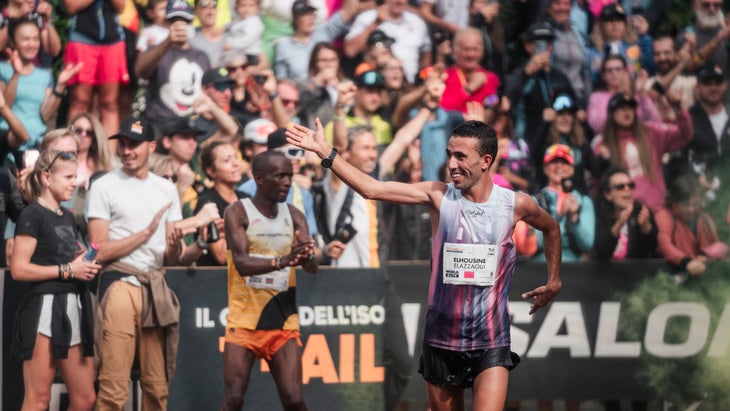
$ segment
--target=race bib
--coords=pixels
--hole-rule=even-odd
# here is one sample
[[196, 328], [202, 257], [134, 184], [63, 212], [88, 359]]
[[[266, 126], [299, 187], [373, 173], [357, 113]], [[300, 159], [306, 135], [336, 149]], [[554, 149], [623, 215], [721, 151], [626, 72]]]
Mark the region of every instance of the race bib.
[[444, 243], [443, 252], [443, 271], [442, 275], [444, 284], [484, 286], [493, 286], [495, 278], [498, 258], [497, 245]]
[[[246, 286], [257, 289], [262, 289], [280, 291], [286, 291], [289, 287], [290, 267], [287, 266], [279, 270], [276, 270], [269, 273], [250, 276], [246, 276]], [[266, 258], [272, 256], [257, 255], [251, 254], [252, 256]]]

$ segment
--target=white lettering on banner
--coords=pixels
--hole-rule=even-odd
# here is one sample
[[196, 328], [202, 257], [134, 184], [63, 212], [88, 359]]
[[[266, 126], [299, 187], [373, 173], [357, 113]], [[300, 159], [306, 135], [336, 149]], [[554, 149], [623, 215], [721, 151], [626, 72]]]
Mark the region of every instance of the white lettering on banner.
[[209, 307], [199, 307], [195, 309], [196, 328], [215, 328], [215, 322], [210, 319], [210, 311]]
[[332, 306], [329, 305], [325, 306], [301, 306], [298, 308], [300, 323], [301, 326], [327, 326], [350, 325], [367, 325], [372, 324], [379, 325], [383, 323], [385, 319], [385, 308], [381, 305], [340, 305]]
[[[528, 357], [539, 358], [547, 357], [548, 352], [553, 348], [568, 348], [572, 357], [576, 358], [591, 357], [590, 346], [580, 302], [557, 302], [552, 304], [538, 332], [530, 349], [527, 354]], [[566, 334], [558, 334], [563, 325], [565, 325]]]
[[224, 327], [227, 326], [227, 319], [228, 309], [227, 307], [222, 310], [221, 311], [219, 315], [219, 321]]
[[[648, 353], [657, 357], [672, 358], [688, 357], [696, 354], [702, 350], [709, 334], [710, 319], [711, 315], [707, 307], [699, 303], [679, 302], [673, 302], [660, 305], [653, 310], [648, 317], [645, 338], [645, 347]], [[687, 340], [683, 343], [673, 344], [666, 343], [663, 338], [665, 334], [667, 324], [672, 317], [685, 317], [689, 319], [690, 327]]]
[[401, 306], [401, 312], [403, 324], [410, 356], [413, 357], [414, 355], [416, 343], [417, 330], [421, 308], [421, 304], [415, 303], [403, 303]]
[[[568, 349], [572, 358], [638, 358], [642, 350], [642, 341], [618, 341], [620, 312], [621, 306], [620, 302], [602, 302], [599, 310], [594, 349], [592, 353], [585, 318], [580, 302], [554, 302], [548, 308], [544, 319], [532, 340], [529, 333], [519, 328], [519, 324], [531, 324], [533, 317], [529, 314], [530, 302], [510, 302], [512, 348], [517, 355], [535, 358], [546, 358], [551, 349]], [[644, 337], [643, 348], [652, 356], [664, 358], [682, 358], [694, 356], [707, 347], [707, 357], [726, 357], [730, 346], [730, 302], [725, 305], [713, 334], [711, 334], [711, 313], [703, 303], [681, 302], [668, 302], [657, 306], [648, 315]], [[688, 329], [682, 333], [687, 335], [686, 340], [682, 342], [666, 342], [666, 331], [668, 323], [679, 316], [688, 319]]]
[[[385, 308], [381, 305], [338, 305], [334, 306], [330, 305], [324, 305], [320, 306], [300, 306], [298, 310], [301, 326], [331, 326], [383, 324], [385, 319]], [[210, 307], [195, 307], [195, 328], [213, 328], [217, 325], [211, 318]], [[227, 323], [227, 318], [228, 308], [223, 308], [218, 316], [218, 321], [221, 326], [225, 327]]]
[[724, 308], [708, 351], [708, 357], [723, 357], [727, 355], [730, 344], [730, 304], [726, 304]]
[[618, 334], [618, 330], [620, 309], [620, 303], [616, 302], [606, 302], [601, 305], [599, 316], [599, 321], [595, 345], [595, 357], [639, 357], [641, 350], [641, 342], [619, 342], [615, 340]]

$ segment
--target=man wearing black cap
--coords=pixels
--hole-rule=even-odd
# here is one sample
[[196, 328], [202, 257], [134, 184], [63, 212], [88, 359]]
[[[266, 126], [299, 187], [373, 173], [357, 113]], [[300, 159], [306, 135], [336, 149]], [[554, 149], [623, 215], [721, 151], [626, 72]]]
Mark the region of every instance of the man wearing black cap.
[[[141, 371], [142, 408], [146, 410], [165, 410], [167, 406], [168, 384], [173, 374], [177, 343], [177, 326], [179, 318], [179, 308], [175, 297], [167, 288], [164, 276], [164, 265], [177, 265], [182, 253], [181, 243], [174, 233], [172, 223], [182, 219], [177, 191], [171, 182], [149, 172], [149, 157], [156, 147], [155, 135], [151, 126], [142, 119], [130, 118], [122, 122], [120, 132], [108, 138], [118, 140], [118, 151], [122, 166], [107, 173], [94, 182], [88, 196], [89, 240], [101, 246], [96, 259], [104, 263], [105, 269], [99, 279], [99, 312], [97, 316], [101, 323], [97, 329], [100, 347], [99, 391], [97, 401], [97, 410], [122, 410], [127, 400], [130, 372], [137, 357]], [[142, 305], [152, 304], [156, 316], [143, 316]]]
[[357, 0], [345, 0], [341, 9], [330, 17], [324, 25], [315, 26], [315, 14], [316, 8], [312, 6], [305, 0], [296, 0], [292, 5], [292, 25], [294, 29], [294, 34], [280, 39], [276, 42], [275, 49], [274, 70], [277, 78], [288, 78], [295, 81], [306, 81], [308, 74], [308, 65], [312, 49], [318, 42], [331, 42], [343, 35], [349, 30], [350, 24], [363, 4]]
[[[338, 88], [338, 100], [335, 106], [333, 121], [326, 126], [325, 131], [327, 138], [337, 146], [346, 141], [347, 128], [357, 125], [368, 125], [372, 127], [372, 133], [376, 136], [376, 141], [379, 146], [384, 146], [391, 142], [393, 138], [392, 126], [377, 113], [382, 101], [381, 93], [385, 87], [384, 77], [376, 70], [368, 70], [356, 77], [354, 86], [351, 82], [342, 82]], [[352, 103], [352, 108], [347, 113], [347, 107]]]
[[193, 122], [193, 127], [199, 130], [198, 141], [201, 144], [210, 139], [229, 141], [235, 138], [240, 128], [238, 122], [230, 115], [231, 109], [232, 90], [234, 83], [225, 67], [209, 69], [203, 74], [202, 81], [203, 94], [194, 101], [193, 106], [194, 112], [198, 115]]
[[384, 60], [388, 56], [393, 56], [392, 47], [395, 42], [395, 39], [389, 36], [379, 29], [372, 32], [368, 38], [367, 45], [363, 58], [363, 63], [368, 64], [374, 67], [378, 67]]
[[149, 79], [147, 108], [143, 115], [145, 119], [156, 124], [160, 122], [178, 117], [193, 114], [193, 102], [202, 94], [201, 79], [204, 72], [211, 67], [206, 53], [191, 47], [189, 39], [189, 28], [194, 17], [192, 7], [184, 0], [170, 0], [168, 4], [166, 18], [169, 25], [169, 37], [157, 46], [140, 55], [137, 60], [135, 67], [136, 74], [141, 78]]
[[[652, 37], [648, 34], [649, 26], [647, 20], [641, 15], [628, 16], [620, 4], [611, 4], [603, 8], [599, 17], [599, 23], [602, 43], [597, 44], [595, 48], [590, 49], [588, 57], [588, 63], [592, 70], [593, 79], [599, 79], [599, 70], [601, 63], [606, 56], [619, 55], [624, 58], [631, 73], [638, 73], [643, 69], [650, 73], [654, 72]], [[627, 30], [636, 34], [636, 41], [627, 41]]]
[[515, 133], [518, 138], [523, 138], [530, 143], [530, 139], [538, 137], [536, 131], [540, 124], [543, 114], [543, 110], [552, 106], [552, 102], [557, 95], [566, 94], [574, 98], [575, 94], [570, 81], [561, 71], [551, 67], [550, 62], [552, 47], [552, 42], [555, 37], [553, 29], [548, 22], [532, 24], [524, 34], [524, 47], [530, 57], [527, 63], [516, 69], [508, 76], [505, 82], [505, 94], [513, 104], [515, 116]]
[[[730, 111], [724, 101], [728, 90], [728, 82], [721, 67], [711, 64], [705, 66], [698, 72], [697, 95], [697, 102], [689, 110], [694, 130], [692, 139], [684, 151], [685, 157], [694, 171], [703, 174], [713, 174], [712, 172], [720, 163], [721, 155], [730, 153]], [[713, 177], [707, 177], [704, 182], [711, 189]]]

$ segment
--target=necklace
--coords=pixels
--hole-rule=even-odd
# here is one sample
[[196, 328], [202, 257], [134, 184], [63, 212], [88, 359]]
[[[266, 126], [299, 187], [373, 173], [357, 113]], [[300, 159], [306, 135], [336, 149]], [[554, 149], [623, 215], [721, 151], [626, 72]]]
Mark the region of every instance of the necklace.
[[55, 209], [52, 207], [46, 202], [41, 198], [39, 196], [38, 200], [39, 204], [40, 204], [44, 207], [54, 212], [56, 215], [61, 216], [63, 215], [63, 212], [61, 208]]

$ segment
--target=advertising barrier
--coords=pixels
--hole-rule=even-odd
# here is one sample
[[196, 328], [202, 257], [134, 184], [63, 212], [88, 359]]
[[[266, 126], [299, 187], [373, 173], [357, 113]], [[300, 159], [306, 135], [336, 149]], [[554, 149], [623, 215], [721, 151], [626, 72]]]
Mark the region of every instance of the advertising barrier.
[[[730, 308], [726, 309], [722, 293], [710, 300], [673, 297], [674, 289], [691, 286], [673, 284], [666, 273], [656, 274], [666, 266], [660, 261], [638, 261], [619, 264], [585, 263], [563, 264], [563, 288], [557, 299], [547, 308], [528, 316], [530, 302], [521, 299], [520, 294], [544, 284], [547, 277], [544, 264], [519, 263], [513, 280], [510, 305], [512, 320], [512, 348], [523, 360], [510, 375], [509, 399], [612, 399], [655, 398], [658, 388], [647, 383], [646, 370], [662, 373], [654, 364], [727, 363], [730, 343]], [[416, 372], [425, 316], [429, 270], [427, 262], [392, 263], [386, 270], [321, 269], [315, 276], [298, 271], [297, 294], [302, 334], [304, 396], [310, 409], [383, 411], [389, 372], [411, 378], [402, 394], [405, 401], [425, 403], [425, 384]], [[227, 301], [227, 279], [224, 269], [169, 269], [167, 279], [181, 301], [181, 338], [176, 371], [170, 391], [170, 410], [216, 410], [223, 396], [222, 353]], [[21, 367], [7, 360], [12, 318], [25, 286], [11, 280], [6, 271], [3, 289], [3, 410], [17, 410], [22, 399]], [[280, 409], [277, 392], [265, 362], [257, 361], [245, 399], [247, 409]], [[66, 401], [63, 384], [57, 384], [51, 410], [64, 410]], [[688, 397], [696, 394], [691, 390], [682, 394]]]

